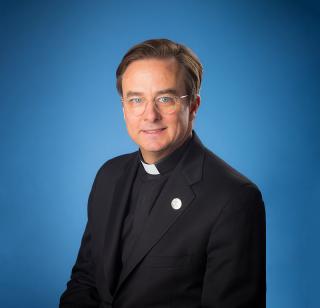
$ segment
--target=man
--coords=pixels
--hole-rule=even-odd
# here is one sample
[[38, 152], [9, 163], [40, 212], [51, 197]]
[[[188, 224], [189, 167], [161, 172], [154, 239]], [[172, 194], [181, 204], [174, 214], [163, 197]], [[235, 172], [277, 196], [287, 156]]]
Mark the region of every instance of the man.
[[265, 213], [261, 194], [255, 185], [203, 146], [192, 128], [200, 102], [199, 92], [202, 75], [202, 66], [192, 51], [184, 46], [165, 39], [146, 41], [131, 48], [122, 60], [117, 71], [117, 87], [122, 99], [123, 112], [129, 136], [139, 145], [139, 151], [112, 159], [104, 164], [97, 173], [88, 201], [88, 220], [77, 259], [72, 271], [72, 276], [60, 300], [60, 307], [110, 307], [121, 308], [166, 307], [265, 308], [266, 279], [265, 274]]

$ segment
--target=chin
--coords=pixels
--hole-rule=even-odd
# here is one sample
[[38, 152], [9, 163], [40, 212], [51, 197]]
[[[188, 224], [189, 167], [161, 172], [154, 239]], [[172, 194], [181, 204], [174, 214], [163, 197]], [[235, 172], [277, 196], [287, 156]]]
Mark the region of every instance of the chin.
[[149, 143], [145, 144], [141, 143], [140, 146], [144, 151], [149, 152], [160, 153], [164, 151], [168, 148], [168, 145], [166, 144], [161, 144], [157, 143], [151, 144]]
[[152, 140], [140, 139], [139, 142], [140, 147], [141, 147], [148, 151], [158, 151], [162, 149], [167, 147], [168, 143], [166, 140]]
[[144, 151], [149, 152], [155, 152], [155, 153], [164, 151], [166, 148], [167, 147], [159, 146], [141, 146], [141, 149], [142, 147]]

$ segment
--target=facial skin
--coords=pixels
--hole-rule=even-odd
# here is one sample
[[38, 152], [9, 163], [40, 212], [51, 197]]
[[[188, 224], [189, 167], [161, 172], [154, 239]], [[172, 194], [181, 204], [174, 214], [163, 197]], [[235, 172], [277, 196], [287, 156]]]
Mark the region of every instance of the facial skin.
[[157, 110], [152, 102], [153, 98], [157, 96], [159, 92], [168, 89], [172, 89], [176, 90], [178, 96], [187, 95], [184, 82], [184, 71], [174, 58], [166, 59], [152, 59], [135, 60], [128, 67], [122, 77], [122, 84], [123, 96], [125, 99], [130, 92], [140, 92], [140, 95], [146, 98], [148, 102], [144, 113], [139, 116], [134, 115], [130, 113], [124, 108], [124, 116], [128, 133], [135, 143], [139, 145], [144, 161], [150, 164], [154, 163], [167, 156], [184, 143], [184, 141], [192, 134], [192, 123], [196, 112], [200, 104], [200, 96], [191, 104], [189, 103], [190, 97], [183, 99], [178, 110], [172, 114], [160, 114]]

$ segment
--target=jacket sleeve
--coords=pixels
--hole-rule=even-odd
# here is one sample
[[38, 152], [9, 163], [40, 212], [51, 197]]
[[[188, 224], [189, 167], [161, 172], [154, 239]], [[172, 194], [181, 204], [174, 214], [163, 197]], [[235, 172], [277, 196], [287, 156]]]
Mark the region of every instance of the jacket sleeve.
[[211, 233], [207, 251], [207, 262], [204, 280], [201, 307], [224, 308], [264, 308], [266, 305], [266, 258], [265, 254], [266, 248], [265, 212], [264, 205], [260, 192], [254, 185], [248, 185], [241, 188], [239, 193], [230, 200], [223, 209]]
[[90, 207], [94, 195], [96, 179], [89, 195], [88, 206], [88, 220], [82, 239], [76, 262], [72, 269], [71, 278], [67, 284], [67, 288], [61, 296], [59, 308], [99, 308], [99, 296], [96, 288], [94, 275], [95, 271], [95, 265], [92, 258], [91, 251], [91, 244], [90, 221]]

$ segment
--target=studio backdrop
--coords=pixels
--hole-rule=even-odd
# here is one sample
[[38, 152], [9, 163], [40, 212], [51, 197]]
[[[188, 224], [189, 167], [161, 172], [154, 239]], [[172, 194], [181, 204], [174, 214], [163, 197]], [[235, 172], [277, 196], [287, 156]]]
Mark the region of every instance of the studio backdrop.
[[115, 87], [115, 70], [125, 52], [134, 44], [150, 38], [168, 38], [191, 47], [203, 62], [204, 72], [201, 94], [202, 102], [196, 119], [195, 130], [205, 145], [257, 184], [263, 193], [267, 216], [267, 307], [272, 308], [319, 308], [319, 271], [320, 249], [319, 245], [320, 191], [319, 161], [320, 65], [320, 5], [316, 0], [204, 1], [189, 0], [179, 1], [8, 1], [0, 1], [0, 293], [0, 306], [7, 308], [52, 308], [57, 306], [75, 260], [86, 221], [86, 203], [96, 170], [107, 160], [115, 156], [137, 150], [127, 135], [121, 108], [121, 103]]

